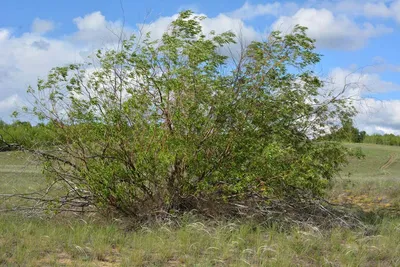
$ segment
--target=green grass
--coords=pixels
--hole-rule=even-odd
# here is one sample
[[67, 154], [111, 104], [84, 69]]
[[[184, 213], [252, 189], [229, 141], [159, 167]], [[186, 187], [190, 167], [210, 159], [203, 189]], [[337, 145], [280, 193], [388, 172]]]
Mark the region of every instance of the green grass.
[[[353, 230], [338, 228], [327, 230], [292, 228], [283, 232], [278, 225], [266, 227], [250, 222], [207, 222], [189, 216], [183, 219], [179, 227], [166, 223], [140, 228], [134, 231], [126, 231], [126, 222], [101, 218], [94, 215], [80, 218], [62, 215], [49, 219], [31, 218], [13, 213], [0, 214], [0, 265], [7, 266], [400, 266], [400, 216], [393, 211], [379, 216], [371, 216], [374, 230], [367, 234], [362, 230]], [[337, 179], [328, 196], [333, 202], [356, 204], [368, 214], [375, 215], [376, 211], [385, 210], [392, 211], [396, 210], [400, 197], [400, 147], [381, 146], [366, 144], [347, 144], [351, 146], [362, 147], [366, 157], [362, 160], [352, 159], [350, 164]], [[25, 155], [16, 153], [0, 153], [0, 191], [15, 192], [19, 191], [27, 192], [43, 185], [43, 179], [38, 169], [28, 163]]]
[[384, 209], [398, 211], [400, 210], [400, 147], [369, 144], [345, 144], [350, 147], [360, 147], [365, 155], [365, 159], [360, 159], [352, 158], [349, 165], [343, 171], [340, 177], [335, 178], [333, 189], [330, 192], [330, 198], [335, 201], [341, 203], [350, 203], [357, 204], [366, 211], [377, 209]]
[[[0, 152], [0, 194], [22, 194], [31, 193], [42, 189], [46, 186], [46, 182], [37, 163], [36, 164], [28, 154], [20, 152]], [[0, 210], [9, 209], [17, 205], [20, 206], [24, 206], [29, 203], [29, 201], [16, 198], [0, 198]]]
[[[375, 178], [386, 180], [391, 178], [395, 179], [399, 179], [400, 175], [400, 146], [389, 146], [369, 144], [345, 144], [349, 147], [354, 147], [352, 148], [360, 147], [366, 156], [364, 160], [352, 159], [349, 164], [344, 171], [351, 173], [352, 179], [363, 179], [376, 180]], [[392, 157], [394, 161], [390, 164], [385, 166], [385, 163]]]
[[43, 180], [43, 176], [38, 165], [34, 162], [30, 158], [27, 154], [19, 152], [0, 152], [0, 177], [1, 193], [5, 194], [18, 193], [26, 193], [31, 192], [40, 188], [44, 185]]

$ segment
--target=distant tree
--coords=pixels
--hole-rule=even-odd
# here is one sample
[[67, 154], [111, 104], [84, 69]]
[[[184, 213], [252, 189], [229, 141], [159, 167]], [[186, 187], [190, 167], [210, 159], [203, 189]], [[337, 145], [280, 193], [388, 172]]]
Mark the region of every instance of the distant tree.
[[306, 28], [297, 26], [287, 36], [273, 31], [265, 41], [255, 41], [244, 48], [239, 57], [229, 58], [220, 52], [235, 41], [234, 33], [204, 33], [200, 23], [203, 18], [184, 10], [159, 40], [152, 40], [149, 35], [132, 37], [121, 42], [120, 50], [98, 50], [97, 57], [98, 65], [72, 65], [54, 68], [45, 80], [39, 80], [37, 88], [30, 88], [29, 92], [35, 98], [34, 105], [26, 110], [35, 115], [58, 140], [63, 140], [54, 150], [43, 152], [44, 172], [70, 190], [63, 201], [87, 200], [100, 208], [112, 209], [131, 216], [147, 216], [162, 211], [204, 210], [205, 203], [212, 203], [214, 208], [221, 211], [225, 203], [292, 196], [305, 192], [321, 195], [331, 179], [346, 161], [346, 150], [340, 143], [316, 141], [314, 137], [322, 135], [330, 128], [330, 122], [354, 115], [354, 107], [339, 94], [324, 98], [321, 94], [322, 81], [313, 73], [312, 68], [321, 59], [315, 50], [314, 40], [306, 36]]
[[360, 131], [358, 134], [356, 142], [359, 143], [363, 143], [365, 139], [365, 138], [367, 135], [366, 131]]
[[322, 139], [329, 140], [340, 141], [358, 143], [362, 143], [365, 138], [366, 134], [366, 132], [365, 131], [361, 131], [355, 127], [354, 128], [353, 121], [349, 118], [344, 118], [341, 123], [341, 126], [336, 129], [333, 129], [333, 131], [322, 138]]

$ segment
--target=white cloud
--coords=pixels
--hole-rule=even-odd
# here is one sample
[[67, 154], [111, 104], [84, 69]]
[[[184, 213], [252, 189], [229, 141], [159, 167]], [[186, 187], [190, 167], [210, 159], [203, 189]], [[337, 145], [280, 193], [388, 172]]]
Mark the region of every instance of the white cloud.
[[54, 28], [55, 27], [53, 22], [49, 20], [44, 20], [39, 18], [35, 18], [32, 24], [31, 29], [33, 33], [43, 34], [49, 32], [53, 30]]
[[399, 24], [400, 22], [400, 0], [395, 0], [397, 1], [393, 1], [387, 5], [386, 1], [381, 1], [373, 3], [366, 3], [364, 7], [365, 16], [370, 17], [391, 18], [395, 19]]
[[17, 108], [21, 103], [21, 101], [18, 95], [16, 94], [15, 94], [8, 97], [3, 100], [0, 101], [0, 111], [7, 111], [13, 108]]
[[337, 12], [340, 13], [344, 13], [346, 14], [351, 13], [353, 16], [356, 15], [362, 14], [363, 10], [362, 1], [361, 2], [359, 1], [345, 0], [343, 1], [333, 2], [334, 5], [336, 5], [332, 10]]
[[364, 7], [364, 11], [366, 16], [371, 17], [382, 17], [386, 18], [392, 16], [392, 12], [388, 6], [383, 2], [380, 2], [376, 3], [366, 3]]
[[[388, 1], [384, 0], [317, 0], [309, 0], [305, 2], [303, 7], [308, 8], [327, 9], [336, 14], [344, 14], [350, 17], [366, 16], [366, 10], [370, 10], [372, 8], [376, 6], [381, 8], [381, 3], [385, 4]], [[368, 6], [368, 8], [365, 7]]]
[[266, 15], [278, 16], [282, 10], [282, 4], [279, 2], [270, 3], [253, 5], [248, 2], [245, 2], [243, 6], [236, 10], [228, 14], [230, 17], [247, 20], [247, 19], [251, 19], [259, 16]]
[[330, 11], [326, 9], [302, 8], [292, 16], [285, 16], [281, 17], [273, 24], [272, 29], [284, 32], [288, 32], [297, 24], [304, 26], [308, 28], [308, 35], [317, 40], [317, 46], [321, 48], [340, 49], [352, 50], [360, 48], [364, 46], [369, 38], [376, 37], [391, 32], [391, 29], [381, 25], [375, 26], [369, 23], [364, 23], [361, 27], [344, 15], [335, 15]]
[[400, 100], [377, 100], [372, 98], [368, 98], [358, 103], [357, 107], [359, 112], [355, 118], [356, 125], [357, 127], [366, 131], [369, 133], [389, 133], [400, 134]]
[[252, 27], [247, 25], [240, 19], [233, 18], [223, 14], [221, 14], [213, 18], [208, 18], [201, 22], [205, 33], [209, 32], [214, 29], [216, 33], [222, 33], [228, 31], [232, 31], [240, 38], [245, 42], [248, 43], [261, 37], [261, 34], [253, 29]]
[[117, 42], [120, 38], [120, 37], [124, 38], [133, 32], [129, 27], [123, 27], [123, 23], [120, 21], [107, 21], [104, 15], [99, 11], [97, 11], [92, 13], [88, 14], [83, 17], [78, 17], [73, 19], [73, 23], [74, 22], [79, 30], [70, 38], [74, 41], [77, 41], [85, 43], [89, 43], [97, 45], [102, 45]]
[[344, 93], [344, 97], [351, 97], [354, 101], [354, 105], [358, 112], [355, 118], [355, 123], [357, 127], [370, 133], [396, 133], [400, 134], [400, 100], [379, 100], [365, 96], [376, 93], [389, 92], [400, 92], [400, 85], [388, 81], [382, 80], [380, 76], [376, 73], [370, 73], [339, 68], [334, 68], [329, 74], [327, 80], [332, 83], [327, 85], [329, 89], [335, 89], [336, 93], [340, 92], [346, 85], [346, 92]]
[[360, 16], [370, 18], [374, 18], [393, 19], [400, 23], [400, 0], [355, 0], [321, 1], [309, 0], [307, 6], [312, 7], [325, 8], [330, 10], [335, 13], [348, 15], [350, 17], [355, 17]]
[[329, 75], [329, 79], [337, 88], [342, 88], [346, 85], [349, 91], [348, 93], [352, 95], [357, 95], [359, 98], [367, 95], [380, 93], [397, 91], [400, 92], [400, 85], [392, 82], [382, 80], [380, 76], [376, 73], [368, 72], [364, 72], [364, 69], [355, 70], [351, 70], [339, 68], [334, 68]]
[[136, 25], [139, 30], [141, 34], [145, 34], [149, 32], [151, 33], [152, 38], [157, 39], [161, 39], [162, 35], [167, 29], [171, 22], [177, 18], [179, 17], [176, 13], [175, 15], [166, 17], [161, 17], [157, 19], [157, 20], [150, 23], [144, 24], [138, 24]]
[[73, 20], [77, 27], [80, 31], [91, 30], [97, 30], [101, 29], [105, 27], [107, 23], [104, 16], [102, 15], [100, 11], [98, 11], [84, 16], [83, 18], [81, 17], [74, 18]]
[[0, 42], [4, 41], [8, 39], [10, 35], [10, 32], [6, 29], [4, 29], [0, 28]]
[[74, 19], [78, 30], [70, 36], [57, 38], [49, 38], [42, 34], [51, 30], [54, 26], [52, 22], [39, 19], [35, 19], [32, 24], [31, 32], [26, 32], [19, 36], [13, 35], [11, 31], [0, 27], [0, 118], [5, 120], [9, 119], [9, 115], [16, 107], [16, 103], [20, 103], [27, 100], [26, 91], [29, 85], [35, 86], [38, 77], [45, 78], [48, 72], [52, 67], [64, 65], [70, 63], [78, 63], [84, 61], [94, 48], [100, 48], [105, 44], [110, 45], [118, 39], [111, 31], [113, 29], [121, 29], [122, 24], [118, 21], [114, 22], [107, 21], [99, 11]]
[[[1, 102], [0, 117], [7, 120], [12, 110], [16, 108], [15, 103], [19, 103], [26, 99], [26, 91], [29, 85], [35, 85], [38, 77], [44, 78], [52, 67], [63, 65], [67, 63], [71, 63], [78, 62], [82, 60], [79, 54], [81, 48], [73, 45], [63, 40], [59, 40], [48, 38], [32, 33], [26, 33], [20, 36], [7, 35], [1, 39], [0, 60], [0, 98]], [[17, 97], [19, 101], [16, 101]]]
[[[350, 18], [360, 17], [375, 18], [373, 17], [384, 18], [389, 18], [397, 20], [400, 24], [400, 0], [317, 0], [307, 0], [302, 3], [301, 7], [308, 9], [326, 9], [336, 15], [345, 15]], [[299, 10], [299, 5], [293, 1], [276, 1], [263, 4], [251, 4], [250, 2], [246, 2], [243, 6], [229, 14], [229, 16], [240, 18], [245, 20], [264, 15], [277, 16], [285, 15], [286, 16], [292, 15]]]
[[400, 22], [400, 0], [393, 2], [392, 4], [390, 8], [391, 8], [393, 16], [399, 24]]

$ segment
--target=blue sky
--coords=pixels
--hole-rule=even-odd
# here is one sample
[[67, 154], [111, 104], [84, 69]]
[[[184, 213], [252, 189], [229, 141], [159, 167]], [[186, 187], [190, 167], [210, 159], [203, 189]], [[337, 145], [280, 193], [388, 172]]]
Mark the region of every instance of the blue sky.
[[400, 42], [400, 0], [352, 0], [260, 1], [218, 0], [192, 1], [176, 0], [172, 1], [84, 0], [57, 1], [51, 0], [2, 0], [0, 11], [0, 119], [9, 120], [9, 113], [27, 100], [26, 89], [29, 84], [35, 84], [37, 77], [44, 77], [51, 67], [81, 61], [95, 48], [112, 45], [113, 39], [109, 29], [119, 29], [125, 20], [124, 30], [128, 33], [135, 33], [139, 24], [144, 24], [145, 30], [151, 30], [156, 37], [160, 35], [180, 10], [189, 8], [208, 17], [203, 25], [206, 30], [214, 29], [218, 32], [229, 30], [242, 32], [242, 38], [247, 42], [260, 38], [272, 30], [287, 31], [296, 24], [307, 26], [309, 35], [317, 40], [317, 50], [323, 55], [321, 63], [316, 67], [321, 78], [330, 80], [339, 88], [350, 82], [358, 84], [357, 88], [352, 88], [351, 93], [361, 100], [355, 104], [360, 112], [355, 119], [357, 126], [369, 132], [390, 133], [400, 134], [400, 54], [398, 50]]

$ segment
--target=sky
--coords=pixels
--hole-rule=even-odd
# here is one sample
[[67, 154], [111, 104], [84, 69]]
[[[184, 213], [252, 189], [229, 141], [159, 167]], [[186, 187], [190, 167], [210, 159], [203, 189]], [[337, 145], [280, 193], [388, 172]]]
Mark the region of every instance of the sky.
[[242, 39], [248, 43], [254, 40], [260, 40], [273, 30], [288, 32], [294, 25], [299, 24], [308, 27], [307, 34], [316, 40], [317, 52], [323, 55], [321, 61], [315, 68], [322, 79], [327, 80], [339, 88], [351, 83], [352, 93], [359, 101], [354, 102], [358, 112], [355, 118], [355, 126], [370, 133], [389, 133], [400, 134], [400, 0], [318, 0], [295, 1], [185, 0], [160, 1], [152, 0], [143, 1], [113, 0], [0, 0], [0, 119], [10, 121], [10, 113], [30, 100], [25, 92], [30, 84], [34, 86], [38, 78], [44, 78], [52, 67], [85, 61], [93, 49], [104, 47], [112, 47], [116, 40], [114, 33], [123, 28], [127, 35], [142, 29], [152, 32], [158, 38], [180, 11], [188, 9], [208, 17], [202, 23], [206, 31], [214, 30], [218, 33], [230, 30], [241, 35]]

